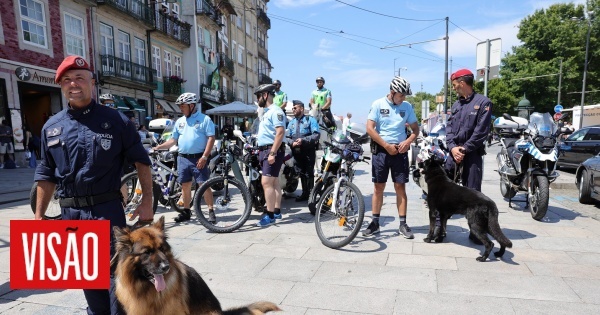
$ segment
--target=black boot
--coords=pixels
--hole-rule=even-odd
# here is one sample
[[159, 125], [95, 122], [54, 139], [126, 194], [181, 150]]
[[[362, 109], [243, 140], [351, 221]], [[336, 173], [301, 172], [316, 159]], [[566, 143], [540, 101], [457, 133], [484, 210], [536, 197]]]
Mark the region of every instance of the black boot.
[[310, 191], [307, 177], [301, 176], [300, 181], [301, 179], [302, 190], [302, 194], [295, 199], [296, 203], [297, 202], [307, 201], [309, 197]]
[[179, 213], [179, 215], [173, 220], [177, 223], [179, 223], [190, 220], [191, 218], [191, 210], [189, 209], [183, 209], [183, 211]]

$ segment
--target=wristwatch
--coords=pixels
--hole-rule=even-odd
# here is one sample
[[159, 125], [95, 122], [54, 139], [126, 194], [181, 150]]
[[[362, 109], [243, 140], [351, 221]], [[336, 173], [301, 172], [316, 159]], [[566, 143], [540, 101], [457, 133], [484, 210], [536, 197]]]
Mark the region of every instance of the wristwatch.
[[276, 154], [277, 153], [272, 151], [268, 154], [271, 156], [275, 156]]
[[208, 158], [206, 156], [202, 156], [201, 159], [207, 160]]

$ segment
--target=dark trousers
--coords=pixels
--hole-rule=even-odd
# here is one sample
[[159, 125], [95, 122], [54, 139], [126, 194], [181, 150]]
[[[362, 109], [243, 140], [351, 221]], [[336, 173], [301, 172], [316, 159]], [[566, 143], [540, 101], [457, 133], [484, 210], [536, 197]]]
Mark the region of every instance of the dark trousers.
[[296, 166], [300, 169], [301, 175], [301, 181], [303, 192], [303, 196], [304, 194], [308, 195], [314, 184], [314, 172], [316, 156], [316, 151], [314, 147], [302, 146], [298, 148], [292, 148], [293, 156], [296, 162]]
[[[457, 165], [459, 166], [462, 165], [462, 181], [463, 185], [474, 190], [481, 191], [482, 180], [483, 172], [483, 157], [476, 152], [471, 152], [466, 154], [461, 164]], [[455, 163], [453, 158], [448, 158], [446, 164], [446, 169], [451, 172], [453, 172], [453, 167]]]
[[[114, 242], [113, 226], [126, 227], [126, 220], [122, 204], [119, 198], [111, 201], [90, 207], [76, 208], [62, 208], [62, 220], [99, 220], [103, 219], [110, 220], [110, 233], [111, 237], [110, 256], [112, 257], [115, 251]], [[110, 285], [110, 290], [96, 289], [84, 289], [84, 295], [88, 304], [87, 314], [92, 315], [110, 315], [125, 314], [125, 312], [120, 304], [117, 300], [115, 293], [115, 283], [114, 276], [111, 272]]]

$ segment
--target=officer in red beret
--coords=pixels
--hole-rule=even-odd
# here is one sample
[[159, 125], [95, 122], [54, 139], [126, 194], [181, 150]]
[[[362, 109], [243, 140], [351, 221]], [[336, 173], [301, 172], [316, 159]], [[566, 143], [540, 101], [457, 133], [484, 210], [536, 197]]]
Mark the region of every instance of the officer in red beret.
[[474, 75], [469, 69], [460, 69], [452, 74], [450, 78], [453, 89], [458, 95], [458, 99], [452, 106], [446, 129], [446, 139], [452, 158], [447, 160], [446, 167], [453, 175], [455, 168], [462, 171], [462, 184], [467, 187], [481, 191], [483, 171], [483, 155], [485, 155], [485, 142], [490, 131], [493, 103], [483, 95], [476, 93], [473, 89]]
[[[140, 221], [151, 221], [153, 217], [152, 206], [152, 186], [149, 157], [132, 122], [122, 113], [98, 104], [92, 97], [95, 80], [88, 62], [79, 56], [68, 56], [57, 69], [55, 80], [61, 87], [62, 93], [68, 101], [68, 107], [51, 117], [43, 126], [41, 142], [41, 161], [36, 170], [34, 179], [37, 183], [37, 193], [35, 219], [42, 220], [55, 189], [58, 196], [63, 220], [85, 220], [106, 219], [110, 221], [111, 231], [113, 226], [126, 227], [126, 219], [120, 190], [122, 170], [125, 159], [135, 163], [142, 188], [144, 193], [141, 205], [135, 210], [132, 219], [138, 217]], [[83, 290], [88, 306], [88, 314], [124, 314], [114, 294], [114, 280], [111, 275], [111, 290]], [[113, 242], [111, 232], [111, 257], [114, 253]]]

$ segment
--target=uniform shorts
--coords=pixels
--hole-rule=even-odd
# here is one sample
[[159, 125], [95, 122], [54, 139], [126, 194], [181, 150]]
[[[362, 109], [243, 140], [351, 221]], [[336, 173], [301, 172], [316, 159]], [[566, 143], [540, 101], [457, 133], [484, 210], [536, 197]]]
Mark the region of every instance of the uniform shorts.
[[6, 154], [6, 153], [10, 154], [14, 153], [13, 143], [0, 143], [0, 154]]
[[283, 150], [278, 150], [275, 156], [275, 161], [273, 164], [269, 164], [268, 160], [270, 149], [268, 149], [259, 151], [259, 161], [261, 166], [262, 172], [262, 176], [274, 177], [278, 177], [282, 166], [284, 161], [285, 153]]
[[375, 183], [386, 183], [388, 179], [388, 175], [391, 171], [392, 181], [395, 183], [407, 183], [409, 180], [409, 167], [408, 154], [407, 152], [394, 155], [390, 155], [386, 152], [379, 152], [372, 156], [372, 181]]
[[208, 164], [208, 160], [203, 169], [199, 169], [195, 166], [200, 158], [185, 158], [178, 155], [178, 166], [177, 164], [178, 172], [178, 182], [183, 183], [189, 182], [193, 179], [198, 183], [204, 182], [208, 180], [210, 176], [210, 172]]

